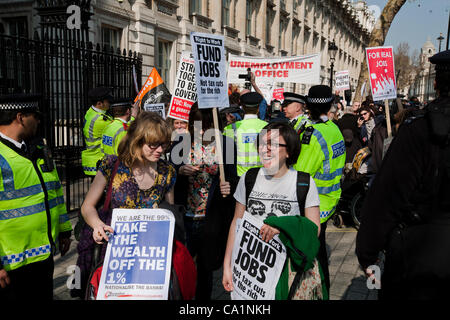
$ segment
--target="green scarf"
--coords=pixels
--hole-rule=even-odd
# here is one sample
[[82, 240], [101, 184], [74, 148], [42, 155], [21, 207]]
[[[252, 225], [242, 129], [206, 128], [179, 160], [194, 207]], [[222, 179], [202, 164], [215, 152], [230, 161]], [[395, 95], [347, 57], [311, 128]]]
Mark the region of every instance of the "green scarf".
[[[313, 222], [306, 218], [297, 215], [295, 216], [287, 216], [277, 217], [273, 216], [264, 220], [264, 223], [280, 230], [279, 238], [286, 248], [287, 256], [280, 278], [277, 284], [275, 300], [287, 300], [290, 288], [288, 284], [289, 278], [289, 266], [288, 259], [290, 259], [292, 265], [296, 271], [301, 267], [304, 258], [296, 252], [295, 247], [305, 255], [307, 260], [303, 270], [305, 271], [313, 267], [313, 262], [318, 253], [320, 243], [318, 239], [318, 228]], [[319, 270], [322, 281], [322, 291], [324, 300], [328, 300], [328, 293], [325, 286], [324, 277], [319, 263]]]

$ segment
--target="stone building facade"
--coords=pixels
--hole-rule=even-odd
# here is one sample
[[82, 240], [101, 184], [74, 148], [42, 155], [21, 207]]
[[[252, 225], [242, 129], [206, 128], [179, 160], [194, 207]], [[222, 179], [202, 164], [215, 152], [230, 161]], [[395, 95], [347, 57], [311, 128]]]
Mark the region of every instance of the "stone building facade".
[[[352, 88], [356, 88], [361, 64], [365, 56], [364, 49], [368, 42], [370, 33], [376, 21], [364, 1], [332, 0], [161, 0], [90, 0], [90, 9], [92, 16], [89, 22], [89, 37], [91, 41], [138, 52], [143, 55], [142, 78], [145, 80], [153, 66], [157, 68], [171, 92], [180, 55], [183, 50], [190, 50], [190, 32], [194, 31], [224, 35], [227, 53], [256, 56], [286, 56], [308, 54], [322, 52], [320, 80], [324, 84], [329, 84], [331, 63], [328, 53], [328, 45], [334, 40], [338, 48], [334, 65], [334, 71], [349, 70]], [[38, 16], [35, 11], [36, 1], [30, 0], [1, 0], [0, 5], [0, 22], [5, 33], [31, 36], [39, 26]], [[309, 86], [298, 84], [289, 84], [285, 89], [303, 93], [307, 92]]]
[[414, 96], [418, 98], [420, 102], [428, 102], [435, 99], [434, 81], [435, 77], [435, 72], [434, 65], [430, 63], [428, 59], [432, 56], [437, 53], [436, 47], [433, 44], [429, 37], [422, 47], [419, 58], [420, 62], [420, 69], [417, 75], [415, 75], [414, 80], [412, 84], [409, 89], [408, 96], [413, 97]]

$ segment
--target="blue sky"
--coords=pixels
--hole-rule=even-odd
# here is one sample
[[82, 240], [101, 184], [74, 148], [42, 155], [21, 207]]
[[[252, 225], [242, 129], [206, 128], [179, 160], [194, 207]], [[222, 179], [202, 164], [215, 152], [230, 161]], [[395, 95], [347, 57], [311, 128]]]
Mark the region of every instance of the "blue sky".
[[[442, 32], [444, 39], [441, 44], [441, 51], [445, 49], [447, 38], [447, 33], [449, 18], [450, 4], [450, 0], [407, 0], [396, 16], [389, 30], [385, 43], [386, 46], [394, 46], [394, 51], [400, 42], [408, 42], [411, 49], [411, 54], [414, 49], [418, 49], [420, 54], [420, 49], [429, 37], [432, 42], [438, 51], [440, 43], [436, 40]], [[376, 5], [382, 10], [388, 0], [366, 0], [367, 6]]]

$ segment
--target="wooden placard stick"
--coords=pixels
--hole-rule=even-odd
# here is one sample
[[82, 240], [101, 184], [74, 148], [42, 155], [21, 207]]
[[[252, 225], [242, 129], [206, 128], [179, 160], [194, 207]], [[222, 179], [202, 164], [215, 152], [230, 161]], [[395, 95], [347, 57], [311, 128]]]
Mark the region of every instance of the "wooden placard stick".
[[215, 133], [216, 149], [216, 153], [218, 156], [219, 162], [219, 166], [220, 182], [223, 183], [225, 182], [225, 176], [223, 163], [222, 138], [219, 128], [219, 125], [217, 107], [213, 108], [213, 118]]
[[387, 124], [388, 138], [392, 137], [392, 131], [390, 117], [389, 106], [387, 98], [385, 101], [385, 111]]

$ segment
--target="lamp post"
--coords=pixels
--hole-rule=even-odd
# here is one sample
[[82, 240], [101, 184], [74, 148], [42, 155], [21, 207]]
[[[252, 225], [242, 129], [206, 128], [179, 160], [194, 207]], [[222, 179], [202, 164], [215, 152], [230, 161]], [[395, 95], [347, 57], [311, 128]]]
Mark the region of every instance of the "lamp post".
[[333, 73], [334, 63], [336, 55], [338, 48], [335, 43], [334, 38], [333, 40], [330, 44], [329, 42], [328, 50], [330, 58], [331, 63], [330, 66], [330, 86], [332, 93], [333, 91]]
[[442, 34], [441, 32], [440, 35], [437, 39], [439, 42], [439, 51], [437, 52], [441, 52], [441, 42], [445, 39]]

